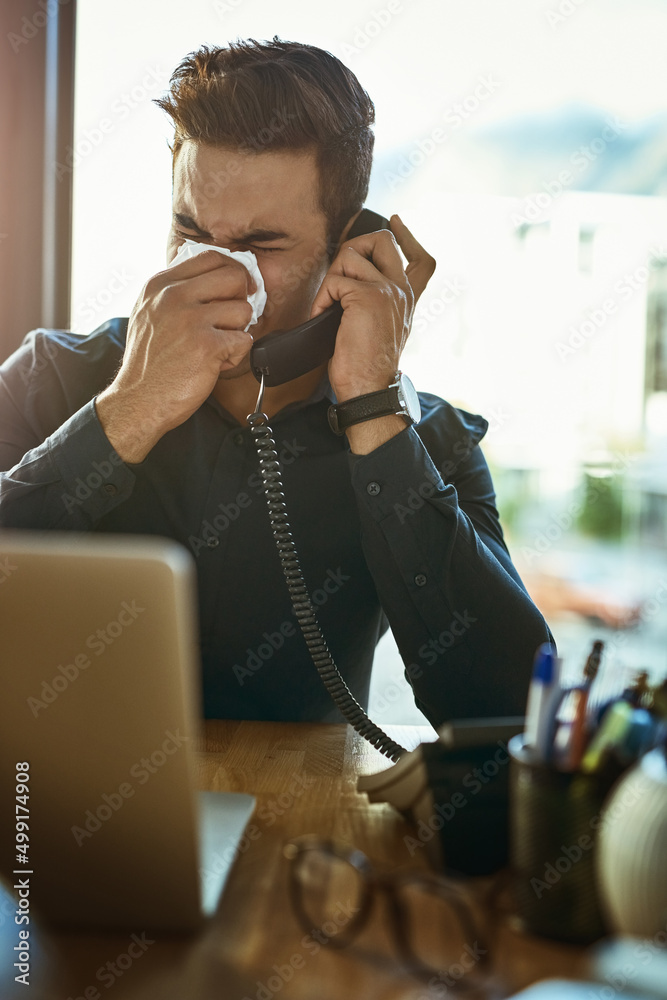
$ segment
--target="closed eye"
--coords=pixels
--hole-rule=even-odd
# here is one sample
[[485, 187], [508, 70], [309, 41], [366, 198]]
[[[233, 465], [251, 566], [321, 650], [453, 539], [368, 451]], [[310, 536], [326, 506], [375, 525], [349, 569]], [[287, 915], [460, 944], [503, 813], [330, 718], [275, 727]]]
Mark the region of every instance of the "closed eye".
[[[236, 248], [239, 249], [249, 250], [254, 253], [260, 252], [265, 253], [269, 253], [282, 251], [286, 249], [285, 247], [270, 247], [262, 245], [255, 245], [249, 244], [241, 248]], [[175, 229], [175, 235], [180, 238], [194, 240], [198, 242], [205, 242], [195, 233], [186, 233]]]
[[184, 240], [188, 240], [203, 244], [206, 244], [208, 241], [199, 234], [195, 233], [188, 233], [175, 230], [174, 229], [174, 233], [177, 238]]

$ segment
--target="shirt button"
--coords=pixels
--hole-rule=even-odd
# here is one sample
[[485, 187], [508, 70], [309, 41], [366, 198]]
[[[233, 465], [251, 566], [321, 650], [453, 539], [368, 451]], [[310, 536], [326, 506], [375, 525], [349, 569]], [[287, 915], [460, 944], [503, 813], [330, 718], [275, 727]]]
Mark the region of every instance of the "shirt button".
[[234, 444], [238, 446], [242, 446], [244, 442], [244, 438], [243, 433], [239, 432], [234, 435]]
[[207, 540], [207, 545], [212, 548], [216, 548], [219, 544], [219, 540], [217, 536], [210, 536]]
[[111, 483], [106, 483], [103, 487], [104, 492], [108, 495], [112, 496], [117, 494], [118, 490], [117, 486]]
[[368, 483], [366, 488], [368, 494], [372, 496], [376, 496], [380, 493], [381, 489], [380, 485], [377, 482], [373, 481]]
[[427, 577], [423, 574], [417, 574], [414, 579], [415, 584], [419, 587], [425, 586], [427, 582]]

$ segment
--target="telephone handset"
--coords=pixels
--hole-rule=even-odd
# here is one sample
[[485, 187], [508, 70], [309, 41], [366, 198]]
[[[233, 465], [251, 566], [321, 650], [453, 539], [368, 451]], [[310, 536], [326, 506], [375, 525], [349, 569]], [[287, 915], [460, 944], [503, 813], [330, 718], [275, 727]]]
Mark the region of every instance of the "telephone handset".
[[[305, 374], [317, 367], [333, 355], [336, 336], [343, 312], [340, 303], [336, 302], [321, 314], [288, 331], [273, 331], [254, 343], [250, 352], [250, 366], [258, 382], [264, 377], [264, 385], [270, 387], [279, 385]], [[382, 229], [389, 229], [389, 221], [379, 214], [363, 208], [345, 239], [349, 239]]]
[[[276, 446], [267, 416], [261, 410], [265, 386], [279, 385], [314, 369], [332, 356], [343, 309], [339, 303], [335, 303], [319, 316], [291, 330], [271, 332], [254, 344], [249, 355], [252, 370], [260, 385], [255, 411], [247, 417], [259, 456], [259, 470], [262, 477], [271, 526], [293, 607], [310, 654], [324, 684], [343, 716], [360, 734], [391, 759], [397, 761], [405, 750], [372, 722], [351, 693], [332, 658], [321, 631], [305, 584], [288, 520]], [[364, 208], [347, 235], [348, 239], [389, 226], [387, 220]]]

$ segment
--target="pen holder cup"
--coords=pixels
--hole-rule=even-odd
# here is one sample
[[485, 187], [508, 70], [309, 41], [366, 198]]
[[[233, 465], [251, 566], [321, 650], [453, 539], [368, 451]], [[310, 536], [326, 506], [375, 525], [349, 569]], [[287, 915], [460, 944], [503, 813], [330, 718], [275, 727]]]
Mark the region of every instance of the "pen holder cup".
[[567, 942], [587, 945], [606, 933], [599, 907], [595, 878], [595, 850], [601, 809], [610, 785], [608, 780], [578, 772], [562, 772], [536, 759], [533, 750], [523, 746], [523, 738], [520, 734], [509, 740], [510, 768], [510, 863], [512, 867], [515, 903], [523, 931]]

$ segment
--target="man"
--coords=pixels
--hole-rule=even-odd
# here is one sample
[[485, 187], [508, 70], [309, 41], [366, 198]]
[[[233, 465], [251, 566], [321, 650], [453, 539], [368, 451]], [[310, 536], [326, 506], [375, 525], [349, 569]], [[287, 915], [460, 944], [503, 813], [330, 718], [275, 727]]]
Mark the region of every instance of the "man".
[[[258, 387], [247, 360], [251, 342], [276, 329], [289, 329], [340, 301], [343, 314], [331, 363], [265, 393], [263, 404], [278, 443], [288, 512], [304, 575], [333, 656], [360, 704], [366, 705], [373, 650], [389, 619], [419, 706], [435, 726], [452, 717], [522, 713], [534, 651], [550, 634], [520, 582], [504, 544], [488, 470], [478, 444], [488, 424], [430, 395], [421, 396], [422, 418], [416, 426], [402, 413], [376, 415], [372, 395], [370, 419], [359, 420], [354, 401], [394, 384], [416, 303], [434, 269], [434, 262], [396, 215], [390, 230], [344, 239], [366, 198], [372, 155], [373, 105], [353, 74], [331, 55], [314, 47], [276, 40], [240, 42], [223, 49], [203, 48], [184, 59], [172, 76], [170, 94], [157, 102], [173, 118], [173, 215], [166, 258], [170, 263], [184, 239], [256, 254], [268, 297], [264, 314], [248, 333], [254, 280], [242, 264], [213, 250], [180, 262], [149, 278], [128, 320], [112, 319], [84, 340], [63, 332], [34, 331], [0, 372], [0, 488], [0, 524], [7, 526], [82, 531], [154, 533], [178, 539], [194, 554], [198, 572], [204, 715], [211, 717], [335, 720], [339, 717], [310, 660], [291, 607], [270, 529], [247, 415], [253, 411]], [[327, 412], [334, 401], [343, 416], [351, 420], [342, 436], [331, 431]]]

